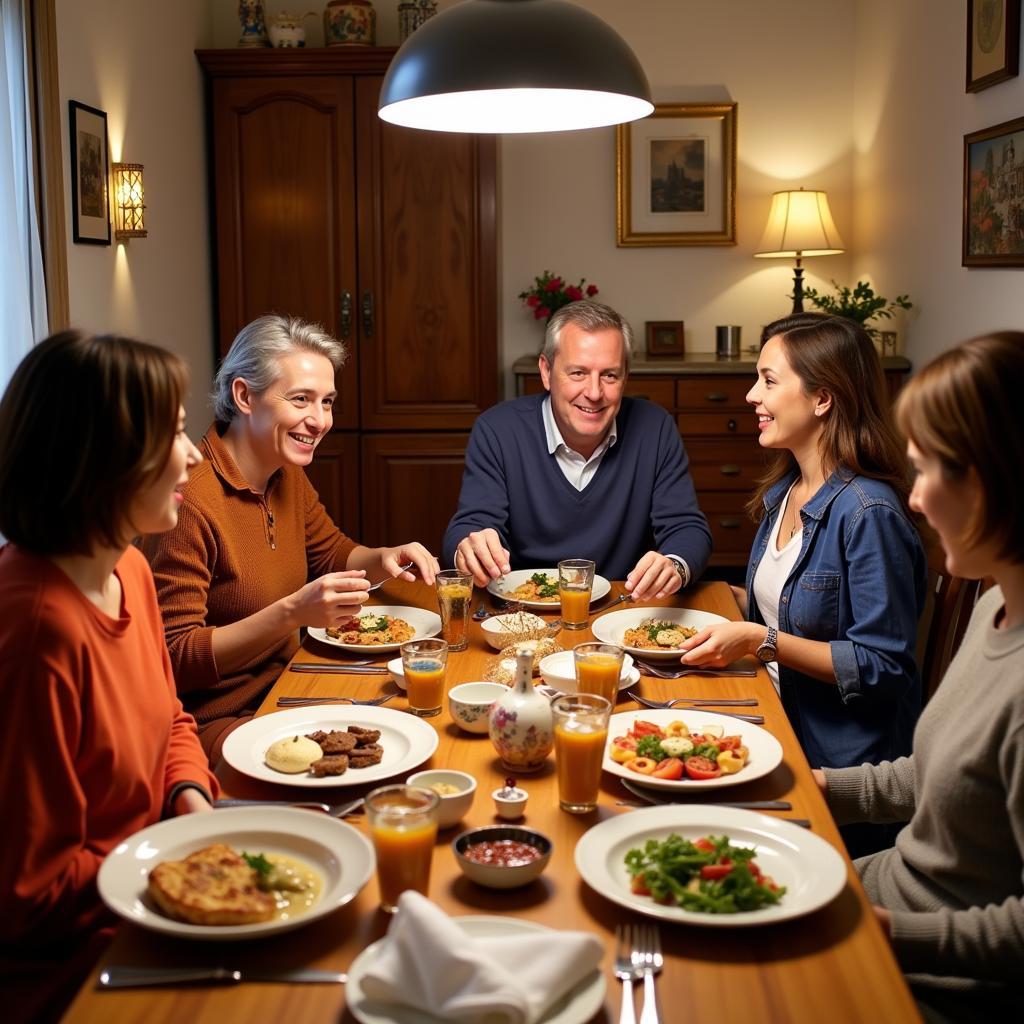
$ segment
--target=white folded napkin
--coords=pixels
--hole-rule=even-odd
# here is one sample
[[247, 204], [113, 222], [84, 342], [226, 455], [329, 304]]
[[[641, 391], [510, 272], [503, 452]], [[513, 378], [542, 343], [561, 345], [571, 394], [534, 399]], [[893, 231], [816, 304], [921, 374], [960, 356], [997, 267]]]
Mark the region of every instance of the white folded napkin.
[[472, 938], [431, 901], [411, 890], [403, 893], [378, 957], [361, 979], [362, 992], [375, 1002], [408, 1004], [445, 1020], [492, 1024], [535, 1024], [548, 1008], [599, 965], [603, 947], [594, 937], [581, 932], [551, 931], [491, 938]]

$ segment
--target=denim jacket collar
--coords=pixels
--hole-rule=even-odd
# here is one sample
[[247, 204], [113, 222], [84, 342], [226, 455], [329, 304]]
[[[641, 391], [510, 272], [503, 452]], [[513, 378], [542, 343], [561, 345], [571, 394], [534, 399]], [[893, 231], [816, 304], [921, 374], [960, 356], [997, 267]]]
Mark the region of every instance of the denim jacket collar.
[[[841, 469], [831, 474], [814, 495], [803, 506], [801, 512], [810, 518], [820, 521], [831, 503], [849, 484], [853, 477], [848, 471]], [[764, 498], [764, 505], [767, 513], [772, 514], [777, 510], [789, 489], [800, 473], [795, 467], [767, 492]]]

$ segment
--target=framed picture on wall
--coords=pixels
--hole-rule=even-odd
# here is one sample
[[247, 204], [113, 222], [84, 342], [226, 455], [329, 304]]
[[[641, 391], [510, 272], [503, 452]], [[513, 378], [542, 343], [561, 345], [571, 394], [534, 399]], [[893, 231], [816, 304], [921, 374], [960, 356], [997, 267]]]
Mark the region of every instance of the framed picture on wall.
[[1020, 26], [1021, 0], [967, 0], [966, 92], [979, 91], [1016, 76], [1019, 68]]
[[1024, 266], [1024, 116], [964, 136], [963, 265], [976, 267], [997, 266]]
[[617, 245], [621, 247], [642, 246], [735, 245], [736, 103], [717, 104], [657, 104], [649, 117], [616, 127], [616, 207]]
[[671, 356], [680, 357], [684, 355], [684, 321], [669, 321], [667, 322], [646, 322], [646, 356], [653, 357]]
[[104, 111], [70, 100], [69, 105], [70, 151], [73, 239], [75, 243], [106, 245], [111, 243], [108, 197], [108, 158], [107, 119]]

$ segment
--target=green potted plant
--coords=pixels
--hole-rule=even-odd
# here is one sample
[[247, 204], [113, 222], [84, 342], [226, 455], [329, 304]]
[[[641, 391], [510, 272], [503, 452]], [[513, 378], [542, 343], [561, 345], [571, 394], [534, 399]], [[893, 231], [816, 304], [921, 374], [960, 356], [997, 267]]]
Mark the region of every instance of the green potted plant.
[[817, 308], [832, 315], [845, 317], [863, 326], [873, 337], [878, 334], [878, 330], [867, 325], [875, 318], [891, 319], [896, 309], [909, 309], [913, 307], [907, 295], [900, 295], [890, 302], [887, 298], [875, 294], [873, 288], [866, 282], [859, 280], [853, 288], [839, 286], [833, 279], [832, 283], [836, 290], [836, 296], [824, 294], [812, 288], [805, 288], [804, 296]]

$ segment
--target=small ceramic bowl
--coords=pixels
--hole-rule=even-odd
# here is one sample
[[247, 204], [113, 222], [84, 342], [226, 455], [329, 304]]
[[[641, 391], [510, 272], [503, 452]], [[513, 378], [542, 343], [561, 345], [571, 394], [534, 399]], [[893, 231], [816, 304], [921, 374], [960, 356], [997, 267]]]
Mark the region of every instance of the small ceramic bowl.
[[[480, 624], [487, 642], [496, 650], [501, 650], [514, 642], [517, 637], [534, 638], [545, 636], [549, 624], [539, 616], [524, 612], [515, 614], [495, 615], [483, 620]], [[517, 628], [509, 630], [512, 625]]]
[[[546, 684], [562, 693], [576, 693], [578, 685], [576, 680], [573, 650], [555, 652], [544, 657], [539, 664], [539, 672]], [[623, 658], [623, 662], [619, 682], [620, 690], [628, 685], [634, 665], [633, 659], [627, 652]]]
[[489, 724], [489, 712], [493, 702], [508, 691], [508, 687], [499, 683], [480, 681], [463, 683], [451, 688], [448, 693], [448, 705], [451, 716], [456, 725], [469, 733], [487, 734]]
[[[549, 861], [553, 847], [551, 840], [536, 830], [512, 826], [485, 826], [464, 832], [453, 841], [452, 848], [456, 859], [463, 873], [474, 882], [489, 888], [502, 889], [518, 887], [528, 884], [540, 876]], [[501, 843], [507, 841], [527, 844], [538, 852], [539, 856], [525, 863], [512, 865], [498, 864], [484, 864], [468, 858], [465, 853], [470, 847], [483, 842]]]
[[388, 661], [387, 666], [393, 680], [400, 690], [405, 692], [407, 688], [404, 673], [403, 665], [401, 657]]
[[406, 780], [407, 784], [428, 789], [439, 784], [456, 787], [458, 791], [454, 793], [439, 793], [440, 801], [438, 820], [438, 827], [442, 829], [450, 827], [462, 820], [469, 811], [474, 799], [477, 783], [473, 776], [464, 772], [445, 769], [431, 769], [415, 773]]
[[507, 820], [515, 820], [520, 818], [524, 815], [528, 799], [528, 792], [518, 787], [511, 788], [505, 787], [500, 787], [491, 793], [497, 816]]

